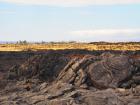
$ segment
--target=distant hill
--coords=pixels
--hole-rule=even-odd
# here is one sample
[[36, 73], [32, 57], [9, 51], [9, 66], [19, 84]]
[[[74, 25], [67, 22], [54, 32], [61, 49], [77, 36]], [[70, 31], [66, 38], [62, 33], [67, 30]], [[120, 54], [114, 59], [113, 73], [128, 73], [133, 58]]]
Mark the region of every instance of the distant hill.
[[8, 44], [6, 43], [12, 44], [13, 42], [13, 44], [17, 42], [14, 41], [0, 41], [0, 44]]

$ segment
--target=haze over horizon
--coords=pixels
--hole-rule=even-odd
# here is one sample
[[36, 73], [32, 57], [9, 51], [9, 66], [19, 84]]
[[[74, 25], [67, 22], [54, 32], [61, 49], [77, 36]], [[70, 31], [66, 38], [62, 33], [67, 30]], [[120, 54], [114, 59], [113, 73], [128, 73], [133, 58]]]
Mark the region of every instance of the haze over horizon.
[[140, 4], [140, 0], [116, 0], [118, 1], [112, 0], [66, 0], [68, 1], [60, 0], [5, 0], [0, 0], [0, 35], [1, 41], [17, 41], [21, 40], [34, 41], [81, 41], [85, 42], [102, 41], [117, 42], [136, 41], [140, 41]]

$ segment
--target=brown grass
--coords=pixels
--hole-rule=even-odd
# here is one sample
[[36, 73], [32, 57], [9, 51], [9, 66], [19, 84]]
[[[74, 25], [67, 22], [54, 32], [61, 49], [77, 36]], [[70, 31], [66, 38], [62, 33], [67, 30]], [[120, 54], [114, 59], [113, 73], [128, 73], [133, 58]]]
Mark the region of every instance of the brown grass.
[[100, 43], [96, 44], [96, 43], [91, 44], [85, 43], [55, 43], [53, 44], [49, 43], [47, 44], [0, 44], [0, 51], [26, 51], [30, 50], [34, 51], [43, 50], [48, 50], [53, 49], [53, 50], [74, 49], [80, 49], [95, 50], [129, 50], [133, 51], [140, 50], [140, 43], [109, 43], [111, 44], [107, 43]]

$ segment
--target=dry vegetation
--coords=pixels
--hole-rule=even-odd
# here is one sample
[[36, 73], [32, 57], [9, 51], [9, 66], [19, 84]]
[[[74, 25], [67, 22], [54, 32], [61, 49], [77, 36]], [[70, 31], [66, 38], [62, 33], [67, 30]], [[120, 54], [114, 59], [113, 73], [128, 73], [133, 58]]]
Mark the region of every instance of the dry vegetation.
[[28, 51], [32, 50], [33, 51], [44, 50], [48, 50], [52, 49], [54, 50], [69, 49], [80, 49], [95, 50], [129, 50], [133, 51], [140, 50], [140, 42], [136, 42], [122, 43], [114, 43], [98, 42], [94, 42], [92, 43], [34, 43], [18, 44], [20, 43], [16, 44], [0, 44], [0, 51]]

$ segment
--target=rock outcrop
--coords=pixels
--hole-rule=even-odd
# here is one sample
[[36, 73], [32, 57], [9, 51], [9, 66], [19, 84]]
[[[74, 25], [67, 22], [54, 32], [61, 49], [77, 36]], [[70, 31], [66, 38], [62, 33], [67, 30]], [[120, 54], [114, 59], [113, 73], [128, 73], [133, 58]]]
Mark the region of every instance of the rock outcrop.
[[108, 53], [104, 53], [99, 55], [89, 54], [74, 54], [50, 52], [45, 54], [38, 54], [30, 58], [24, 63], [20, 65], [16, 65], [11, 68], [10, 69], [7, 76], [7, 80], [4, 82], [0, 82], [2, 84], [7, 83], [0, 93], [0, 105], [140, 105], [140, 59], [139, 54], [126, 54], [122, 53], [118, 54]]
[[21, 65], [16, 65], [12, 67], [9, 71], [8, 78], [11, 79], [26, 79], [37, 78], [43, 81], [49, 81], [47, 82], [54, 80], [62, 69], [64, 68], [69, 60], [68, 58], [63, 56], [64, 55], [57, 53], [53, 52], [51, 53], [44, 54], [38, 55], [36, 55], [30, 58], [24, 63]]

